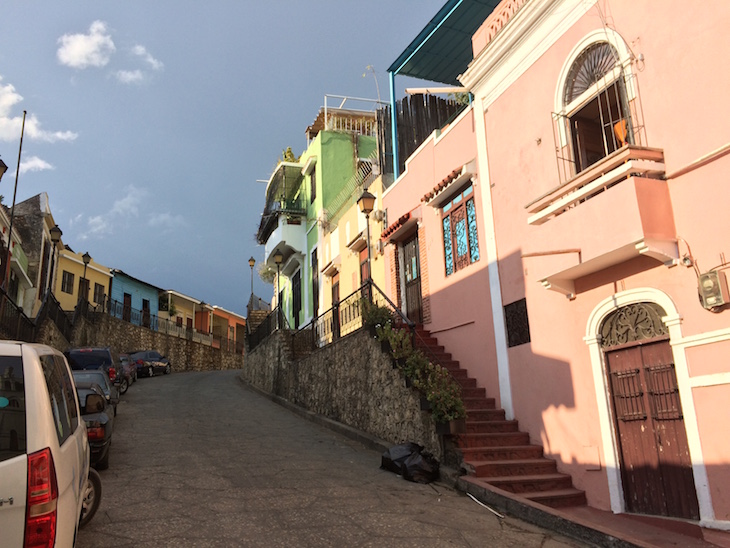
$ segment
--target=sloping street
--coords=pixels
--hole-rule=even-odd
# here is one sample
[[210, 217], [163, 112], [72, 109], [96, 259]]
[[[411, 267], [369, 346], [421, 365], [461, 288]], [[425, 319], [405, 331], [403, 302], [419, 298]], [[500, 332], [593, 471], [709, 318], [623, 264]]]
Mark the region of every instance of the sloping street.
[[511, 518], [500, 519], [467, 497], [439, 483], [424, 485], [409, 482], [379, 468], [380, 454], [288, 411], [240, 384], [237, 371], [177, 374], [141, 379], [131, 387], [119, 405], [109, 469], [101, 473], [104, 490], [100, 509], [90, 524], [79, 533], [77, 547], [138, 546], [502, 546], [539, 547], [579, 546], [573, 541]]

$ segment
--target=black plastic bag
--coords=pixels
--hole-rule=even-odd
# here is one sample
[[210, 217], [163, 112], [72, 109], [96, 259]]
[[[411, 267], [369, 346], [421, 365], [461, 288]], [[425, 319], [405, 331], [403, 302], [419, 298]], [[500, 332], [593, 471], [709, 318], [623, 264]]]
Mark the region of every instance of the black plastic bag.
[[382, 454], [381, 463], [381, 468], [395, 473], [399, 475], [403, 475], [403, 464], [413, 453], [418, 454], [422, 451], [423, 447], [413, 442], [409, 442], [391, 447]]
[[421, 451], [417, 453], [412, 453], [405, 461], [402, 466], [402, 477], [407, 480], [418, 483], [426, 484], [438, 480], [439, 476], [439, 470], [440, 466], [438, 460], [430, 453]]

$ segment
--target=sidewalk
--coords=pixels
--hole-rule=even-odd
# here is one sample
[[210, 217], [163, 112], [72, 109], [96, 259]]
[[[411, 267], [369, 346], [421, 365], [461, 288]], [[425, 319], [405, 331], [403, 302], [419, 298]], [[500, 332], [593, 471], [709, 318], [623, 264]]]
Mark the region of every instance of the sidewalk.
[[462, 476], [456, 480], [456, 487], [460, 490], [471, 494], [484, 503], [496, 510], [545, 528], [557, 531], [566, 536], [600, 546], [654, 548], [706, 548], [715, 546], [725, 548], [730, 548], [730, 532], [715, 530], [701, 527], [695, 523], [682, 520], [627, 514], [616, 514], [586, 506], [556, 509], [537, 504], [513, 494], [491, 486], [477, 485], [469, 481], [470, 477]]
[[[538, 504], [492, 486], [486, 487], [470, 482], [468, 476], [459, 477], [456, 471], [442, 467], [442, 482], [462, 492], [467, 493], [496, 511], [534, 524], [595, 546], [655, 548], [706, 548], [713, 547], [730, 548], [730, 532], [704, 528], [694, 523], [678, 520], [626, 514], [615, 514], [586, 506], [556, 509]], [[239, 378], [242, 383], [250, 389], [311, 421], [331, 429], [360, 443], [373, 450], [384, 451], [390, 446], [386, 442], [327, 418], [310, 412], [287, 401], [258, 390]]]

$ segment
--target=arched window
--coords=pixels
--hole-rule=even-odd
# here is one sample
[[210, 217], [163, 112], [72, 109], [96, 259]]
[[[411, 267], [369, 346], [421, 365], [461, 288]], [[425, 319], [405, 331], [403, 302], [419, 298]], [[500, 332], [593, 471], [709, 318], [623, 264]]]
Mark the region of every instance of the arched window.
[[621, 39], [611, 33], [597, 33], [586, 38], [576, 49], [564, 67], [556, 95], [556, 113], [554, 117], [559, 126], [555, 136], [559, 139], [558, 147], [559, 155], [567, 164], [561, 175], [571, 178], [627, 144], [637, 144], [637, 120], [634, 89], [631, 80], [631, 54]]

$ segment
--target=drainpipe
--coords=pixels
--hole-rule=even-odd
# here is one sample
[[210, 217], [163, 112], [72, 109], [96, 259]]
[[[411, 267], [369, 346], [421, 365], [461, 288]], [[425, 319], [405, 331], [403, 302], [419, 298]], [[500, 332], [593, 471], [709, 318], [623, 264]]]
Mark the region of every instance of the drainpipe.
[[397, 134], [397, 118], [395, 94], [395, 72], [389, 72], [390, 95], [391, 117], [391, 136], [392, 144], [393, 166], [394, 180], [397, 180], [399, 175], [399, 156]]

